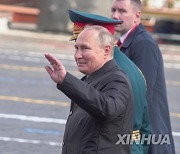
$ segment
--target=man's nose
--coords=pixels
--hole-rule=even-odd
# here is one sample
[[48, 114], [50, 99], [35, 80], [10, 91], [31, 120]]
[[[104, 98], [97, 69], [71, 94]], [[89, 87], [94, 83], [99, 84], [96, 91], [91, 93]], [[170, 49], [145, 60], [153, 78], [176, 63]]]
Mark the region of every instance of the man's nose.
[[81, 53], [80, 49], [77, 49], [74, 55], [75, 59], [83, 58], [82, 57], [82, 51]]

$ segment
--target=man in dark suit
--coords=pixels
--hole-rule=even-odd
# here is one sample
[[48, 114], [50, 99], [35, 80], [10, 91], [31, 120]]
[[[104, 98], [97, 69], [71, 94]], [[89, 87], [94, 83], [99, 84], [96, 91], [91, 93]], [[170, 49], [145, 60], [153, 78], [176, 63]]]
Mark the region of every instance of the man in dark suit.
[[[143, 75], [139, 69], [126, 55], [121, 53], [115, 42], [114, 51], [114, 55], [113, 57], [116, 62], [121, 69], [125, 72], [129, 79], [132, 87], [134, 100], [133, 124], [132, 141], [133, 139], [132, 149], [133, 150], [131, 150], [133, 154], [146, 154], [148, 150], [149, 146], [150, 145], [145, 142], [141, 142], [141, 136], [145, 135], [146, 136], [146, 138], [149, 133], [150, 128], [149, 127], [149, 117], [147, 104], [146, 97], [146, 83]], [[74, 23], [73, 34], [73, 35], [70, 40], [76, 40], [78, 36], [83, 29], [85, 25], [101, 25], [108, 29], [112, 34], [113, 36], [114, 32], [114, 25], [112, 28], [111, 24], [122, 24], [122, 20], [116, 20], [110, 19], [106, 17], [95, 14], [92, 14], [75, 10], [69, 10], [69, 16], [70, 20]], [[102, 42], [105, 40], [101, 40]]]
[[170, 144], [156, 145], [151, 144], [149, 150], [149, 154], [158, 154], [162, 153], [169, 154], [173, 154], [175, 153], [173, 140], [171, 126], [170, 121], [168, 104], [167, 99], [165, 79], [164, 74], [163, 61], [161, 53], [157, 44], [150, 35], [145, 29], [140, 22], [141, 18], [141, 0], [113, 0], [111, 8], [111, 15], [113, 19], [123, 20], [122, 24], [115, 27], [116, 31], [121, 34], [121, 36], [118, 42], [121, 51], [125, 54], [137, 65], [144, 75], [147, 83], [147, 99], [149, 110], [151, 130], [151, 134], [156, 134], [158, 139], [158, 135], [162, 134], [163, 135], [168, 134], [170, 138]]
[[53, 81], [57, 84], [57, 88], [63, 92], [68, 97], [72, 100], [70, 112], [66, 126], [62, 148], [62, 154], [95, 154], [99, 153], [106, 154], [131, 154], [131, 148], [130, 143], [122, 140], [125, 136], [132, 133], [133, 121], [133, 96], [129, 80], [123, 72], [118, 67], [114, 60], [112, 59], [113, 55], [114, 40], [112, 34], [105, 28], [98, 25], [86, 27], [79, 35], [75, 43], [75, 53], [74, 55], [79, 71], [86, 75], [80, 80], [78, 79], [66, 71], [66, 70], [59, 60], [54, 57], [50, 54], [45, 54], [45, 56], [50, 63], [52, 67], [46, 66], [46, 69]]

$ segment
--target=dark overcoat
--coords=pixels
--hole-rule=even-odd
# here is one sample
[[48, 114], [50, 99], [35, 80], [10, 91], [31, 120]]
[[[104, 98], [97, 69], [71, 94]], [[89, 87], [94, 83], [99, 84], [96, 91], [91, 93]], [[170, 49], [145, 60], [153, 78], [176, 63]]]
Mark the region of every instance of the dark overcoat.
[[139, 27], [138, 25], [135, 30], [131, 33], [130, 34], [122, 45], [121, 49], [120, 50], [128, 56], [140, 69], [144, 75], [147, 83], [147, 99], [149, 111], [151, 128], [151, 133], [154, 134], [163, 134], [161, 135], [169, 134], [170, 140], [170, 144], [156, 145], [150, 144], [149, 154], [159, 154], [164, 153], [169, 154], [173, 154], [175, 153], [171, 127], [170, 120], [168, 104], [167, 97], [165, 80], [163, 62], [162, 55], [159, 48], [157, 44], [151, 36], [140, 23]]
[[129, 81], [125, 74], [119, 69], [116, 63], [112, 59], [103, 66], [103, 67], [86, 78], [82, 78], [83, 81], [80, 80], [68, 73], [67, 73], [65, 78], [63, 82], [56, 87], [72, 100], [70, 112], [67, 122], [65, 130], [62, 148], [62, 154], [127, 154], [131, 153], [131, 144], [122, 144], [125, 142], [119, 142], [118, 133], [122, 136], [125, 134], [131, 134], [132, 130], [133, 118], [133, 98], [131, 86]]

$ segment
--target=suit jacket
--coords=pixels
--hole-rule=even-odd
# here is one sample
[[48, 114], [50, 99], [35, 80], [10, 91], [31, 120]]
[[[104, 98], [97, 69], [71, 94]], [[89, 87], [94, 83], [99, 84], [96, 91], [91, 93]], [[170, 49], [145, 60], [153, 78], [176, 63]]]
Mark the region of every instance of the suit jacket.
[[124, 135], [125, 134], [131, 134], [132, 130], [133, 114], [133, 97], [130, 83], [128, 79], [124, 73], [119, 69], [116, 63], [112, 59], [103, 66], [103, 67], [86, 78], [87, 77], [82, 78], [82, 81], [71, 75], [72, 74], [67, 73], [65, 78], [63, 82], [56, 87], [60, 90], [72, 100], [70, 112], [67, 122], [65, 130], [63, 143], [62, 150], [62, 154], [125, 154], [131, 154], [131, 148], [130, 144], [126, 144], [118, 143], [119, 139], [118, 134]]
[[[126, 55], [121, 52], [117, 46], [115, 46], [114, 49], [114, 58], [118, 65], [126, 74], [128, 76], [131, 83], [132, 88], [134, 97], [134, 105], [133, 124], [133, 129], [134, 131], [139, 130], [141, 135], [144, 134], [144, 135], [148, 135], [150, 132], [150, 126], [148, 110], [147, 102], [146, 97], [146, 82], [142, 73], [139, 69]], [[134, 143], [132, 146], [132, 154], [147, 154], [149, 146], [146, 144], [136, 144], [134, 141]]]
[[153, 39], [150, 34], [146, 31], [144, 27], [140, 24], [132, 33], [130, 33], [128, 37], [122, 45], [121, 50], [124, 53], [138, 66], [144, 75], [147, 83], [147, 99], [149, 110], [151, 129], [151, 133], [154, 134], [161, 134], [166, 135], [164, 134], [169, 134], [170, 140], [171, 145], [155, 145], [151, 144], [149, 151], [149, 154], [160, 154], [162, 153], [173, 154], [175, 153], [173, 140], [171, 126], [170, 121], [168, 104], [167, 97], [165, 79], [164, 72], [162, 55], [159, 48], [157, 44]]

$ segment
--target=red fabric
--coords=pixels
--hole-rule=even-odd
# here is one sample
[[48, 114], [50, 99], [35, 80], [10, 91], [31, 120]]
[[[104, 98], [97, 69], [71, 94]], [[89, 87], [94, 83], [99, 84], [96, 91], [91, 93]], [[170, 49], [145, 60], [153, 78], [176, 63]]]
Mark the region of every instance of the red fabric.
[[106, 28], [111, 34], [114, 34], [114, 30], [115, 32], [114, 28], [115, 26], [111, 24], [100, 24], [100, 26], [102, 26]]
[[75, 22], [74, 25], [74, 27], [78, 26], [82, 28], [82, 29], [88, 24], [86, 23]]
[[117, 43], [117, 46], [120, 48], [122, 44], [120, 40], [120, 38]]
[[[93, 25], [99, 25], [104, 27], [112, 34], [114, 34], [115, 29], [114, 28], [114, 24], [109, 24], [95, 23], [97, 24], [92, 24]], [[86, 25], [92, 23], [87, 23], [75, 22], [74, 25], [74, 27], [78, 27], [77, 26], [82, 28], [83, 29]]]

